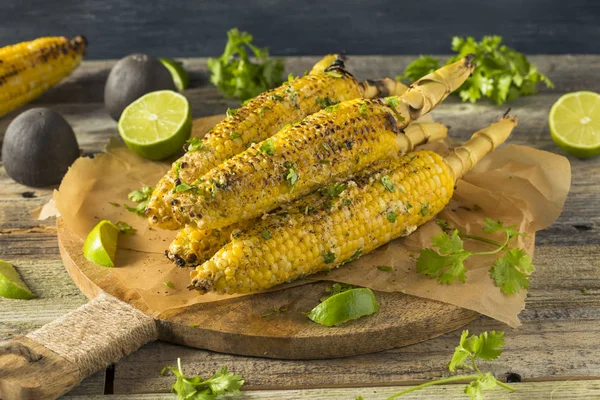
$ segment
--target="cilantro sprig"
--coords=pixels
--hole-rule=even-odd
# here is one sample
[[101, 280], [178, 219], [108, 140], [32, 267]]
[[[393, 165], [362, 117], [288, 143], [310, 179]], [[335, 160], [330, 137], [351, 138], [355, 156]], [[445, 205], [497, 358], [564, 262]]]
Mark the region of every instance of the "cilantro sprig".
[[[217, 58], [209, 58], [207, 64], [211, 74], [210, 80], [226, 97], [233, 97], [243, 100], [250, 99], [267, 90], [280, 85], [283, 81], [284, 66], [281, 60], [269, 58], [268, 49], [257, 47], [251, 43], [253, 39], [252, 35], [246, 32], [241, 32], [236, 27], [227, 32], [228, 40], [222, 55]], [[250, 61], [250, 54], [254, 57], [257, 63]]]
[[[483, 231], [489, 234], [499, 231], [505, 232], [506, 237], [503, 243], [483, 237], [467, 234], [451, 227], [443, 220], [439, 220], [438, 224], [444, 231], [432, 239], [433, 247], [422, 249], [418, 258], [416, 268], [418, 273], [437, 279], [440, 284], [451, 284], [457, 281], [465, 282], [467, 277], [464, 261], [472, 256], [483, 255], [494, 255], [506, 250], [504, 255], [496, 259], [489, 271], [490, 277], [504, 294], [510, 295], [519, 293], [521, 289], [527, 289], [529, 285], [529, 278], [534, 269], [531, 258], [520, 248], [507, 249], [512, 238], [525, 235], [517, 230], [516, 225], [504, 226], [503, 222], [486, 218]], [[477, 240], [496, 246], [496, 249], [483, 252], [472, 252], [464, 249], [463, 239]]]
[[244, 382], [243, 376], [228, 372], [227, 367], [223, 367], [216, 371], [210, 378], [206, 380], [199, 376], [186, 377], [182, 370], [181, 361], [178, 357], [177, 364], [177, 368], [169, 366], [162, 369], [161, 375], [165, 375], [169, 370], [176, 376], [176, 381], [172, 386], [171, 391], [178, 396], [178, 399], [211, 400], [215, 400], [218, 396], [227, 395], [235, 395], [240, 393], [240, 389]]
[[482, 334], [469, 336], [469, 332], [466, 330], [462, 332], [459, 345], [456, 348], [448, 367], [450, 372], [454, 372], [458, 369], [467, 369], [474, 370], [477, 374], [470, 375], [454, 376], [425, 383], [392, 395], [386, 400], [391, 400], [407, 394], [430, 386], [460, 381], [470, 381], [464, 390], [465, 394], [469, 395], [472, 400], [479, 400], [483, 399], [484, 391], [499, 386], [512, 392], [516, 389], [507, 384], [496, 379], [490, 372], [484, 373], [477, 366], [477, 360], [492, 361], [498, 358], [502, 353], [502, 349], [504, 345], [504, 333], [500, 331], [483, 332]]
[[[530, 62], [525, 55], [503, 44], [501, 36], [485, 36], [478, 42], [472, 37], [453, 37], [452, 42], [452, 48], [457, 54], [448, 60], [446, 64], [455, 62], [469, 54], [475, 54], [474, 62], [477, 65], [472, 75], [456, 92], [464, 103], [468, 101], [474, 103], [484, 97], [488, 97], [498, 105], [524, 95], [531, 95], [537, 93], [537, 85], [543, 82], [548, 89], [554, 87], [549, 78], [538, 71], [536, 65]], [[397, 77], [398, 80], [404, 80], [415, 81], [427, 74], [440, 68], [440, 61], [430, 56], [422, 56], [407, 66], [403, 74]]]
[[139, 190], [134, 190], [128, 194], [128, 200], [138, 203], [136, 206], [130, 206], [124, 203], [123, 206], [129, 211], [135, 213], [140, 216], [145, 216], [145, 209], [148, 205], [149, 199], [153, 190], [153, 187], [148, 186], [144, 186]]

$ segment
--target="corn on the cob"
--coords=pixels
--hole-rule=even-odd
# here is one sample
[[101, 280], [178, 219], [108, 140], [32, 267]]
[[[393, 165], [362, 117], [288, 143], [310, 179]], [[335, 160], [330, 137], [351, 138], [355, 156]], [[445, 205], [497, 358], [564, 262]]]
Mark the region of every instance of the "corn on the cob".
[[[339, 102], [360, 97], [375, 97], [403, 93], [407, 87], [390, 79], [360, 83], [343, 69], [343, 60], [330, 55], [315, 65], [310, 75], [299, 78], [258, 96], [220, 122], [202, 139], [203, 145], [199, 151], [190, 151], [174, 163], [172, 168], [157, 184], [146, 209], [150, 224], [166, 229], [177, 229], [183, 225], [183, 221], [176, 218], [180, 215], [173, 191], [180, 182], [192, 182], [220, 163], [245, 150], [253, 143], [262, 141], [273, 135], [285, 125]], [[324, 64], [332, 60], [333, 64], [324, 70]]]
[[295, 124], [283, 129], [272, 137], [231, 158], [207, 173], [198, 181], [182, 178], [189, 190], [173, 194], [177, 209], [178, 219], [202, 229], [212, 229], [259, 216], [295, 199], [305, 195], [326, 184], [346, 179], [379, 160], [393, 158], [412, 149], [410, 142], [402, 131], [408, 124], [431, 110], [467, 79], [473, 68], [469, 57], [424, 77], [412, 85], [403, 95], [371, 100], [360, 99], [350, 100], [316, 113]]
[[70, 74], [81, 62], [86, 48], [86, 41], [81, 35], [71, 39], [64, 37], [46, 37], [0, 48], [0, 117], [36, 98]]
[[321, 271], [328, 270], [355, 259], [398, 237], [406, 236], [440, 212], [452, 197], [455, 182], [474, 166], [483, 157], [506, 139], [516, 124], [516, 119], [506, 117], [500, 121], [474, 134], [472, 139], [443, 158], [432, 151], [417, 151], [392, 161], [374, 173], [367, 172], [354, 180], [346, 182], [345, 189], [335, 199], [324, 197], [315, 203], [313, 209], [307, 213], [289, 213], [285, 216], [270, 216], [231, 240], [210, 259], [190, 274], [192, 282], [190, 287], [202, 293], [213, 291], [220, 293], [245, 293], [267, 289], [278, 284]]
[[[200, 229], [190, 225], [185, 226], [178, 234], [165, 253], [168, 258], [180, 267], [192, 267], [200, 264], [204, 262], [214, 255], [220, 248], [230, 241], [230, 235], [238, 233], [256, 224], [260, 219], [256, 218], [254, 219], [241, 221], [235, 224], [222, 228], [206, 230]], [[405, 128], [405, 133], [415, 146], [430, 137], [441, 138], [447, 135], [447, 127], [441, 124], [433, 123], [414, 123]], [[303, 198], [299, 201], [284, 206], [283, 211], [292, 208], [297, 209], [311, 205], [312, 199]]]

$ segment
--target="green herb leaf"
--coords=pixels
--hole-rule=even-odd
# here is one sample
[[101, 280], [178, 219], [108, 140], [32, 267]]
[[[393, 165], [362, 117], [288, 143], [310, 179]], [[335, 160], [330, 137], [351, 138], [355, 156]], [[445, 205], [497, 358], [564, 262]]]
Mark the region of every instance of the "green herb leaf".
[[390, 109], [395, 116], [397, 121], [400, 122], [404, 122], [405, 118], [400, 115], [397, 109], [397, 108], [399, 104], [399, 100], [398, 96], [390, 96], [383, 99]]
[[339, 103], [332, 105], [326, 108], [325, 109], [326, 112], [331, 113], [338, 109], [339, 107]]
[[339, 72], [331, 71], [325, 71], [325, 74], [332, 77], [338, 78], [342, 78], [343, 76], [343, 74]]
[[322, 195], [334, 198], [337, 197], [347, 189], [347, 185], [343, 183], [337, 183], [318, 189], [318, 192]]
[[275, 153], [275, 144], [274, 140], [269, 138], [265, 140], [262, 144], [259, 149], [262, 153], [269, 155], [274, 155]]
[[170, 281], [165, 281], [167, 282], [163, 282], [165, 286], [170, 287], [168, 288], [173, 288], [175, 287], [174, 283]]
[[289, 73], [287, 79], [288, 82], [291, 82], [297, 78], [291, 73]]
[[422, 216], [426, 216], [429, 212], [429, 204], [427, 201], [426, 203], [422, 205], [422, 207], [420, 211], [420, 213]]
[[501, 355], [504, 344], [504, 333], [500, 331], [483, 332], [480, 336], [476, 335], [468, 336], [468, 329], [462, 332], [459, 345], [456, 348], [452, 358], [449, 364], [449, 368], [450, 372], [454, 372], [458, 368], [466, 368], [471, 369], [471, 365], [465, 363], [467, 359], [473, 360], [480, 359], [490, 361], [497, 359]]
[[[258, 48], [252, 44], [253, 36], [246, 32], [240, 32], [236, 27], [227, 33], [228, 39], [226, 46], [222, 55], [217, 58], [210, 58], [207, 63], [211, 75], [210, 80], [226, 97], [235, 97], [241, 100], [250, 99], [270, 89], [280, 85], [283, 81], [284, 66], [281, 60], [270, 59], [267, 48]], [[250, 57], [254, 57], [257, 62], [252, 62]]]
[[198, 138], [192, 138], [187, 141], [188, 145], [188, 151], [190, 152], [204, 149], [204, 144], [202, 140]]
[[231, 139], [233, 140], [240, 139], [242, 138], [241, 134], [234, 132], [232, 133], [231, 134]]
[[381, 182], [387, 191], [392, 192], [396, 191], [395, 190], [395, 187], [389, 176], [385, 175], [381, 178]]
[[354, 252], [352, 256], [345, 261], [344, 260], [344, 264], [357, 260], [364, 252], [364, 251], [361, 247]]
[[299, 175], [297, 173], [295, 165], [291, 163], [287, 162], [283, 164], [286, 169], [287, 167], [287, 172], [285, 178], [287, 181], [290, 187], [290, 192], [294, 192], [293, 191], [299, 179]]
[[328, 97], [320, 98], [322, 97], [317, 97], [316, 99], [316, 103], [323, 109], [336, 104], [338, 103], [332, 100]]
[[128, 195], [128, 199], [135, 202], [140, 202], [148, 199], [151, 194], [153, 190], [153, 188], [148, 186], [143, 186], [141, 190], [135, 190], [129, 193]]
[[177, 359], [178, 368], [170, 367], [166, 367], [161, 371], [161, 375], [165, 375], [167, 371], [171, 371], [176, 377], [176, 381], [172, 386], [172, 392], [176, 394], [179, 399], [206, 400], [215, 400], [218, 396], [227, 395], [235, 395], [239, 393], [241, 387], [244, 383], [243, 376], [228, 372], [227, 367], [222, 367], [212, 375], [209, 379], [205, 380], [199, 376], [187, 377], [184, 374], [181, 367], [181, 360]]
[[487, 233], [493, 233], [497, 231], [504, 231], [508, 236], [510, 238], [517, 236], [526, 236], [519, 232], [516, 225], [504, 226], [504, 223], [501, 221], [495, 221], [491, 219], [486, 217], [484, 223], [483, 231]]
[[504, 256], [494, 261], [493, 266], [490, 270], [490, 276], [494, 281], [496, 286], [500, 287], [502, 292], [508, 295], [519, 293], [521, 289], [528, 289], [529, 285], [529, 279], [534, 270], [531, 258], [521, 249], [513, 249], [507, 251]]
[[325, 264], [329, 264], [334, 262], [336, 258], [336, 254], [330, 251], [323, 251], [322, 254], [323, 260]]
[[424, 56], [422, 55], [416, 60], [409, 64], [405, 69], [402, 75], [399, 75], [395, 80], [401, 81], [405, 81], [414, 82], [426, 75], [440, 68], [440, 61], [430, 56]]
[[271, 238], [272, 236], [270, 232], [271, 231], [269, 231], [265, 229], [265, 230], [262, 231], [261, 236], [265, 239], [267, 240]]
[[120, 232], [125, 234], [131, 232], [135, 231], [135, 229], [125, 222], [123, 221], [118, 221], [116, 224], [116, 225], [119, 229]]
[[177, 194], [178, 193], [184, 192], [192, 190], [197, 190], [198, 188], [194, 185], [190, 185], [184, 182], [176, 186], [175, 190]]
[[397, 213], [393, 212], [388, 212], [386, 216], [389, 222], [390, 221], [391, 223], [395, 223], [397, 219], [398, 215]]
[[109, 202], [110, 205], [117, 207], [121, 207], [121, 204], [116, 202]]
[[453, 283], [457, 280], [464, 282], [466, 281], [466, 270], [463, 262], [473, 254], [463, 249], [463, 244], [456, 229], [450, 237], [443, 232], [433, 238], [433, 246], [439, 248], [439, 253], [430, 248], [422, 249], [416, 265], [417, 272], [437, 279], [439, 283], [444, 283], [448, 284]]
[[237, 111], [237, 109], [234, 109], [228, 108], [226, 112], [226, 116], [229, 118], [230, 118], [236, 115]]
[[394, 270], [391, 266], [379, 265], [381, 266], [377, 266], [377, 269], [381, 271], [388, 272], [394, 272]]
[[365, 102], [363, 102], [360, 107], [359, 110], [360, 114], [365, 117], [368, 117], [369, 114], [368, 111], [367, 103]]
[[272, 100], [279, 102], [283, 102], [284, 98], [284, 97], [281, 96], [276, 94], [271, 94], [270, 97]]
[[136, 207], [132, 207], [126, 204], [122, 205], [130, 212], [135, 213], [140, 216], [145, 216], [145, 209], [147, 206], [154, 187], [147, 186], [143, 186], [140, 190], [134, 190], [128, 194], [128, 199], [138, 203]]

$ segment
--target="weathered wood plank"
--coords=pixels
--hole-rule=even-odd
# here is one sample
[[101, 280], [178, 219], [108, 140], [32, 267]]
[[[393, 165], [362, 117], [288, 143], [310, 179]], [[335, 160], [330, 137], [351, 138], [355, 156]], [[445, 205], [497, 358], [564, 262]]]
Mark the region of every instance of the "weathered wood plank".
[[[534, 382], [511, 383], [517, 391], [511, 393], [499, 388], [486, 392], [486, 399], [493, 400], [526, 400], [537, 399], [558, 400], [593, 399], [600, 396], [600, 380], [573, 380], [571, 381]], [[313, 400], [350, 400], [361, 396], [366, 400], [383, 400], [394, 394], [409, 388], [408, 386], [383, 386], [379, 387], [360, 387], [321, 389], [244, 391], [244, 399], [251, 400], [294, 400], [298, 399]], [[434, 386], [400, 397], [404, 400], [426, 399], [431, 400], [465, 400], [464, 384], [454, 384], [450, 385]], [[70, 393], [61, 400], [122, 400], [160, 400], [175, 399], [173, 394], [135, 394], [81, 397]]]
[[[326, 387], [360, 385], [362, 381], [374, 385], [391, 385], [430, 379], [448, 375], [447, 365], [460, 336], [460, 330], [429, 341], [398, 349], [356, 357], [327, 360], [301, 361], [267, 360], [207, 352], [161, 342], [149, 344], [116, 365], [114, 386], [115, 393], [166, 392], [173, 378], [158, 375], [165, 365], [174, 365], [178, 356], [189, 373], [205, 375], [225, 364], [245, 377], [250, 388]], [[522, 316], [525, 324], [520, 328], [512, 331], [501, 324], [483, 317], [467, 326], [470, 331], [477, 333], [487, 330], [504, 330], [506, 335], [505, 351], [500, 359], [485, 367], [498, 376], [511, 372], [519, 373], [524, 379], [568, 379], [572, 377], [600, 377], [600, 360], [589, 352], [600, 345], [600, 328], [597, 322], [600, 317], [600, 308], [581, 308], [569, 310], [547, 309], [526, 309]]]

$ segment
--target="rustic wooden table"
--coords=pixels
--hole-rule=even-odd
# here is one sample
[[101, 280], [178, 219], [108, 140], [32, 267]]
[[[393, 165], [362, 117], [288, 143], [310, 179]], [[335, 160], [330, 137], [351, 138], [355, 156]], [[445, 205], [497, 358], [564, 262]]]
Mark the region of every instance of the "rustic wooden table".
[[[516, 384], [517, 392], [509, 395], [499, 390], [490, 394], [490, 399], [600, 399], [600, 158], [584, 161], [570, 157], [573, 172], [572, 187], [562, 215], [553, 226], [537, 235], [534, 261], [537, 269], [532, 281], [525, 310], [520, 314], [523, 326], [515, 330], [483, 316], [466, 327], [475, 334], [489, 329], [504, 330], [506, 335], [505, 351], [501, 358], [485, 368], [502, 378], [509, 373], [518, 374], [524, 382]], [[187, 372], [205, 375], [225, 364], [246, 378], [248, 399], [353, 399], [361, 394], [366, 399], [383, 399], [407, 385], [448, 375], [446, 365], [459, 338], [460, 330], [426, 342], [394, 350], [349, 358], [311, 361], [288, 361], [245, 357], [214, 353], [160, 342], [151, 343], [112, 367], [89, 378], [65, 397], [69, 399], [97, 398], [106, 399], [161, 399], [174, 398], [168, 392], [174, 378], [159, 376], [164, 365], [174, 365], [180, 356]], [[14, 263], [26, 282], [39, 298], [27, 301], [0, 299], [0, 340], [26, 333], [78, 307], [87, 301], [70, 279], [62, 265], [58, 250], [54, 220], [37, 221], [33, 212], [50, 199], [53, 188], [33, 189], [14, 183], [0, 167], [0, 258]], [[533, 56], [532, 60], [555, 81], [556, 90], [543, 89], [539, 95], [518, 99], [509, 104], [521, 122], [510, 141], [562, 154], [549, 137], [547, 117], [551, 105], [562, 93], [578, 90], [600, 91], [600, 56]], [[67, 81], [38, 100], [31, 106], [48, 106], [61, 113], [72, 124], [85, 155], [100, 152], [111, 137], [117, 135], [116, 123], [110, 119], [103, 106], [103, 85], [113, 61], [85, 62]], [[451, 126], [451, 136], [461, 141], [506, 110], [486, 102], [475, 105], [459, 103], [454, 97], [433, 113], [436, 119]], [[192, 89], [186, 91], [195, 117], [217, 114], [239, 103], [225, 100], [207, 81], [204, 59], [187, 59], [185, 64], [192, 74]], [[359, 78], [396, 76], [413, 57], [369, 57], [352, 58], [348, 66]], [[467, 397], [462, 392], [463, 385], [446, 385], [405, 397], [409, 399], [456, 399]], [[285, 60], [289, 71], [298, 74], [310, 67], [316, 57], [294, 57]], [[17, 112], [0, 119], [0, 133], [4, 131]]]

